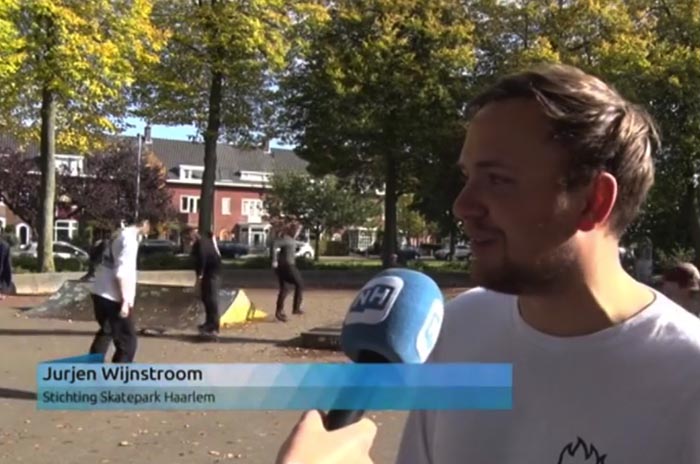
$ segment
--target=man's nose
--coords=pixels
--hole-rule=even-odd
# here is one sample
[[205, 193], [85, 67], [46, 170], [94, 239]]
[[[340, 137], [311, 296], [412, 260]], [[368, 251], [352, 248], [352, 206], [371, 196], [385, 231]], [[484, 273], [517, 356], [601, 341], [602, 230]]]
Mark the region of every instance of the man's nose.
[[474, 186], [467, 183], [462, 189], [454, 201], [452, 211], [455, 217], [462, 220], [469, 219], [480, 218], [484, 216], [486, 212], [486, 209], [477, 190]]

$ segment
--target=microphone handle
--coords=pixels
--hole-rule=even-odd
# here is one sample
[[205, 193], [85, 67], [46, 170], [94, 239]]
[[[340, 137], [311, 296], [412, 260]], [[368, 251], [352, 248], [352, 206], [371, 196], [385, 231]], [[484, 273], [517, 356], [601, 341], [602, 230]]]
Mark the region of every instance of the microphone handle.
[[[365, 410], [330, 410], [326, 416], [325, 421], [325, 428], [330, 431], [339, 429], [357, 422], [361, 419], [364, 414]], [[378, 353], [367, 351], [359, 352], [357, 363], [387, 363], [390, 361]]]
[[351, 410], [331, 410], [327, 415], [325, 421], [325, 426], [327, 430], [331, 431], [339, 429], [357, 422], [363, 417], [365, 411]]

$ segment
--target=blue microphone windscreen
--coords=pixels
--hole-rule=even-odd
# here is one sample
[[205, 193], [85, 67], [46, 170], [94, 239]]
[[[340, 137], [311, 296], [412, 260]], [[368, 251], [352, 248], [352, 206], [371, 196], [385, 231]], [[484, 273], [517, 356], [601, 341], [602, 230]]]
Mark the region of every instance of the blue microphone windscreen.
[[437, 342], [444, 316], [444, 298], [438, 286], [428, 275], [413, 270], [397, 268], [392, 268], [382, 272], [369, 281], [361, 290], [353, 302], [344, 322], [341, 334], [341, 348], [350, 359], [357, 361], [362, 352], [370, 352], [385, 358], [388, 362], [405, 363], [420, 363], [425, 362]]

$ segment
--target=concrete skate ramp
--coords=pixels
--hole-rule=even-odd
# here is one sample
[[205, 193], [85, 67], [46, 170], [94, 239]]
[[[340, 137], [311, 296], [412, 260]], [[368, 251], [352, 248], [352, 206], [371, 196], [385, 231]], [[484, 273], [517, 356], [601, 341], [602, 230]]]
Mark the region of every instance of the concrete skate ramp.
[[[204, 321], [204, 308], [193, 287], [138, 284], [134, 313], [136, 328], [140, 331], [145, 330], [159, 332], [173, 330], [184, 330], [191, 331]], [[81, 321], [94, 321], [92, 300], [89, 291], [91, 282], [71, 280], [64, 283], [58, 291], [41, 304], [25, 312], [27, 316], [31, 317]], [[219, 300], [222, 323], [222, 329], [243, 322], [266, 319], [267, 315], [253, 304], [242, 289], [220, 289]]]

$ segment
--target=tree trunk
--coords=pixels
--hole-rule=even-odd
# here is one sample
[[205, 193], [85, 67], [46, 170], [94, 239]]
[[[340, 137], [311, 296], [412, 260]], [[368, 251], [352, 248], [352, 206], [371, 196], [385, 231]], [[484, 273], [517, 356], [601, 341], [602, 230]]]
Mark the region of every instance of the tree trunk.
[[40, 163], [41, 176], [40, 195], [40, 210], [37, 251], [39, 268], [40, 272], [54, 272], [55, 268], [53, 256], [53, 240], [55, 209], [56, 172], [55, 165], [55, 130], [56, 108], [55, 93], [45, 86], [42, 91], [41, 120]]
[[397, 191], [397, 176], [398, 172], [396, 160], [392, 154], [387, 154], [386, 162], [385, 183], [385, 219], [383, 243], [383, 267], [388, 268], [393, 264], [391, 258], [397, 251], [397, 202], [398, 198]]
[[449, 257], [449, 261], [454, 261], [455, 257], [456, 243], [456, 229], [454, 225], [453, 224], [450, 228], [450, 242], [449, 246], [450, 252]]
[[209, 95], [209, 110], [207, 128], [204, 135], [205, 154], [204, 155], [204, 170], [200, 197], [199, 226], [200, 233], [212, 231], [214, 211], [215, 185], [217, 161], [217, 145], [221, 123], [221, 108], [223, 76], [220, 72], [214, 72], [212, 77]]

